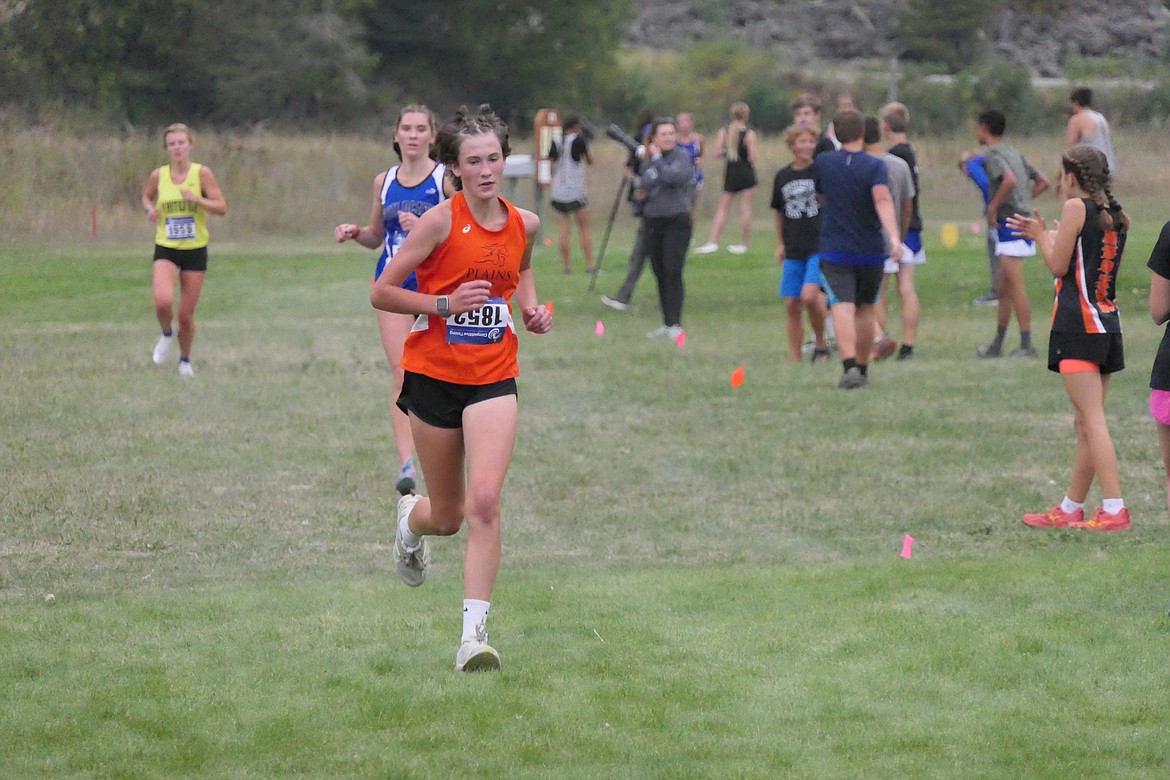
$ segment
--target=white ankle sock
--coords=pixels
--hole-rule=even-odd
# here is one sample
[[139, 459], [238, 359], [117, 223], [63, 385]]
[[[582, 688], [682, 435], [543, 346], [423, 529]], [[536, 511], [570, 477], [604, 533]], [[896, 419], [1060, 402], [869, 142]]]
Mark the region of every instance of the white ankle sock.
[[476, 639], [477, 627], [483, 625], [486, 634], [486, 621], [491, 603], [486, 601], [471, 599], [465, 599], [463, 603], [463, 626], [462, 641]]
[[399, 530], [404, 546], [408, 552], [415, 550], [421, 543], [422, 537], [411, 530], [409, 526], [409, 513], [399, 521]]
[[1116, 515], [1125, 508], [1123, 499], [1119, 498], [1113, 499], [1103, 499], [1103, 508], [1105, 512], [1111, 515]]
[[1065, 496], [1060, 505], [1061, 512], [1070, 513], [1083, 508], [1084, 504], [1073, 501], [1067, 496]]

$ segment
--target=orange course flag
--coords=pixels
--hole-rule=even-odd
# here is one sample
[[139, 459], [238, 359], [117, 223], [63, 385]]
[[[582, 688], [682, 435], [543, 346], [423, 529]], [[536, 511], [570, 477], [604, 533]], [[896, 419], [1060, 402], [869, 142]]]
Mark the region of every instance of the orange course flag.
[[744, 370], [742, 366], [735, 369], [732, 373], [730, 383], [733, 388], [738, 388], [744, 383]]

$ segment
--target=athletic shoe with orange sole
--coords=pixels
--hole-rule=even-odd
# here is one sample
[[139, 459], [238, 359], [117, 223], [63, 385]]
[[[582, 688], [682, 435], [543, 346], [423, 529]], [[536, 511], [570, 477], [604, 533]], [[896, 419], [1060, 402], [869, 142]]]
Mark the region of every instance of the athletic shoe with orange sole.
[[1090, 520], [1074, 523], [1070, 523], [1069, 527], [1103, 531], [1120, 531], [1129, 529], [1131, 525], [1130, 516], [1127, 508], [1123, 508], [1115, 516], [1108, 513], [1102, 508], [1097, 509]]
[[1084, 509], [1077, 509], [1069, 513], [1064, 512], [1058, 504], [1045, 513], [1027, 514], [1023, 515], [1023, 523], [1032, 527], [1069, 527], [1084, 522]]

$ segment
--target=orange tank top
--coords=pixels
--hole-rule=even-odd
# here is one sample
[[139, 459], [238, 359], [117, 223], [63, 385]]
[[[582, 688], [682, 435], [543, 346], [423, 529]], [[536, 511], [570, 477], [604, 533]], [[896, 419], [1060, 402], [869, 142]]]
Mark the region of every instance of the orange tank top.
[[454, 314], [445, 319], [434, 315], [419, 315], [405, 343], [402, 364], [404, 370], [452, 383], [470, 385], [485, 385], [516, 377], [519, 372], [517, 357], [518, 342], [511, 314], [511, 298], [518, 285], [520, 266], [526, 247], [526, 232], [523, 218], [516, 208], [501, 197], [500, 202], [508, 212], [506, 222], [500, 230], [488, 230], [476, 222], [470, 212], [463, 193], [459, 192], [450, 200], [452, 218], [449, 236], [416, 268], [419, 291], [426, 294], [449, 295], [463, 282], [480, 278], [492, 283], [489, 303], [477, 311]]

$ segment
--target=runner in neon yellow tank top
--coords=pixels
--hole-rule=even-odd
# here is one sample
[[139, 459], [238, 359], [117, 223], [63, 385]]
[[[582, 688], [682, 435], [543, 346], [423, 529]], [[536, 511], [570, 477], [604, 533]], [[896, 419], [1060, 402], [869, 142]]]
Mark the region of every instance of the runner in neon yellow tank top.
[[195, 333], [194, 313], [206, 274], [209, 234], [206, 224], [206, 213], [225, 215], [227, 211], [226, 201], [211, 168], [191, 162], [190, 155], [193, 144], [190, 130], [184, 124], [173, 124], [164, 130], [163, 139], [170, 163], [152, 171], [142, 197], [142, 203], [149, 221], [157, 223], [152, 278], [155, 311], [162, 333], [153, 352], [154, 363], [163, 364], [173, 342], [174, 301], [176, 284], [180, 289], [178, 338], [180, 347], [179, 373], [185, 377], [193, 376], [190, 355]]

